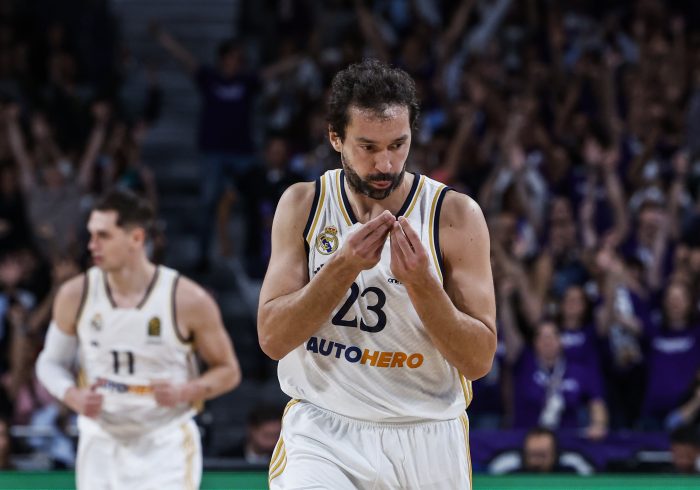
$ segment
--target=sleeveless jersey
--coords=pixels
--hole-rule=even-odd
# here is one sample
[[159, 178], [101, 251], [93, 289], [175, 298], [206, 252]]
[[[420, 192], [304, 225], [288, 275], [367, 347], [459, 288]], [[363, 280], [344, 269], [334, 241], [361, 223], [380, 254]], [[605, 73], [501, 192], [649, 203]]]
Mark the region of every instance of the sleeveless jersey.
[[[472, 397], [471, 384], [444, 357], [432, 343], [402, 283], [392, 276], [390, 242], [388, 237], [377, 265], [360, 273], [345, 297], [336, 307], [328, 320], [303, 344], [294, 349], [279, 362], [278, 374], [282, 390], [291, 397], [305, 400], [328, 410], [354, 418], [380, 422], [410, 422], [426, 420], [444, 420], [460, 417]], [[348, 235], [360, 227], [350, 206], [344, 186], [344, 172], [338, 169], [329, 171], [317, 179], [315, 196], [304, 234], [308, 255], [309, 275], [311, 279], [343, 244]], [[431, 269], [442, 282], [443, 270], [438, 231], [441, 204], [448, 189], [445, 185], [416, 173], [408, 196], [397, 216], [405, 215], [431, 258]]]
[[81, 384], [93, 387], [103, 395], [102, 411], [96, 420], [103, 429], [115, 436], [129, 437], [153, 430], [168, 424], [192, 417], [195, 413], [191, 406], [183, 404], [170, 408], [157, 405], [150, 386], [152, 380], [166, 380], [174, 384], [182, 383], [195, 376], [196, 366], [191, 345], [182, 338], [176, 326], [174, 296], [179, 276], [177, 272], [164, 266], [157, 266], [153, 279], [141, 303], [135, 308], [119, 308], [113, 301], [105, 273], [95, 266], [87, 271], [83, 303], [77, 325], [80, 350]]

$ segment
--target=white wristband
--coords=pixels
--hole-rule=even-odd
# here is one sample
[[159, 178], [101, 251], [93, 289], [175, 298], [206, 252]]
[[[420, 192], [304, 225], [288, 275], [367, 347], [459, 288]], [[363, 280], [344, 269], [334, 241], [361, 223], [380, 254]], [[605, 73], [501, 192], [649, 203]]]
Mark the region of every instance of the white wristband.
[[74, 363], [78, 347], [78, 340], [76, 336], [67, 334], [60, 330], [55, 322], [51, 322], [45, 341], [44, 348], [38, 358], [36, 365], [36, 373], [38, 378], [50, 394], [63, 402], [66, 391], [70, 388], [76, 386], [75, 379], [71, 369]]

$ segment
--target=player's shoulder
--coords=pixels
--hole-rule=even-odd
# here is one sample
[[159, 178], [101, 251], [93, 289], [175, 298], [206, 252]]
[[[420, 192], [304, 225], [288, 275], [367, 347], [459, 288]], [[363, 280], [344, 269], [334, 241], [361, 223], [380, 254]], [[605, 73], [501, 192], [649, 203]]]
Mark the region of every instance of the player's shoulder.
[[175, 286], [175, 301], [178, 308], [189, 308], [197, 306], [202, 302], [207, 302], [211, 300], [211, 295], [204, 287], [192, 279], [183, 275], [180, 275]]
[[194, 328], [205, 323], [209, 319], [220, 316], [218, 305], [213, 295], [204, 287], [192, 279], [180, 275], [175, 286], [174, 302], [174, 306], [179, 325], [184, 327], [189, 332]]
[[317, 191], [316, 188], [316, 182], [300, 182], [292, 185], [285, 190], [279, 201], [277, 208], [277, 213], [285, 217], [285, 221], [304, 222], [309, 214], [313, 205]]
[[86, 274], [82, 273], [64, 282], [57, 291], [53, 306], [53, 318], [64, 331], [73, 332], [75, 328], [85, 301], [88, 287]]
[[55, 302], [58, 304], [70, 304], [74, 303], [79, 304], [82, 300], [84, 295], [87, 291], [87, 273], [81, 273], [65, 281], [59, 288], [57, 292]]
[[462, 228], [467, 227], [478, 226], [485, 223], [485, 219], [481, 207], [473, 198], [466, 194], [450, 189], [445, 194], [440, 213], [440, 222], [442, 226]]
[[288, 187], [284, 192], [280, 200], [280, 204], [295, 205], [307, 204], [310, 205], [314, 197], [316, 190], [316, 182], [298, 182]]

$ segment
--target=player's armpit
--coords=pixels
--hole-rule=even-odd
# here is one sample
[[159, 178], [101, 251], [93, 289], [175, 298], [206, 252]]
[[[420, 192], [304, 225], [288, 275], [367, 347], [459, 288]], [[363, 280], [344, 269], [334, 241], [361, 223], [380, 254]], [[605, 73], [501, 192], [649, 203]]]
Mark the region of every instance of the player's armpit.
[[219, 308], [215, 301], [201, 286], [186, 278], [181, 278], [178, 282], [178, 286], [175, 294], [177, 323], [193, 340], [195, 350], [207, 366], [207, 370], [199, 377], [189, 382], [185, 392], [192, 401], [204, 400], [217, 396], [234, 388], [240, 383], [241, 377], [240, 366], [234, 350], [232, 341], [223, 324]]

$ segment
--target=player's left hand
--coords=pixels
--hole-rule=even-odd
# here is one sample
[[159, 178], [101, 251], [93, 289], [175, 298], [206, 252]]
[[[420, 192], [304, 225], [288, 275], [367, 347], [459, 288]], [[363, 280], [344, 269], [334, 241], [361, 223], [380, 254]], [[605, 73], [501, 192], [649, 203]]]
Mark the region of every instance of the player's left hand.
[[151, 384], [156, 401], [159, 405], [169, 407], [174, 407], [184, 402], [184, 391], [182, 385], [175, 385], [165, 380], [152, 380]]
[[407, 285], [416, 282], [421, 282], [429, 270], [428, 265], [428, 254], [421, 242], [419, 236], [413, 229], [406, 218], [402, 216], [393, 224], [390, 234], [391, 260], [391, 270], [396, 279]]

